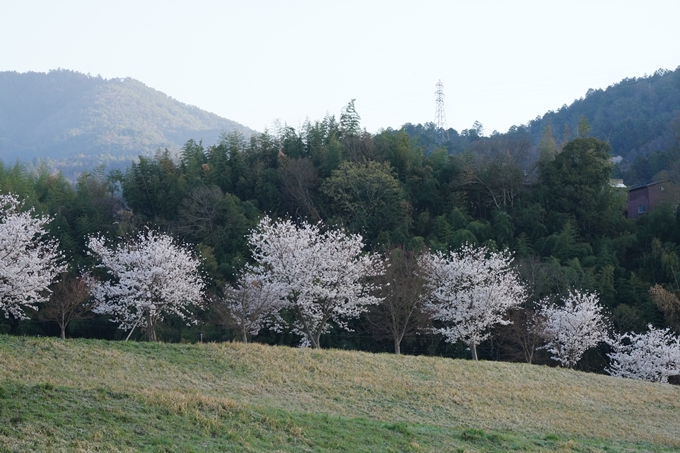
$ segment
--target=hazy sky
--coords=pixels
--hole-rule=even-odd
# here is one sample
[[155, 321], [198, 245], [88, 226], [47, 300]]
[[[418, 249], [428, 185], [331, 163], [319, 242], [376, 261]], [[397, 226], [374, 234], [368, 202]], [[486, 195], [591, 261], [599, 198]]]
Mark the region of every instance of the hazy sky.
[[0, 70], [43, 72], [61, 67], [104, 77], [132, 77], [179, 100], [236, 121], [260, 131], [277, 119], [297, 128], [305, 119], [320, 119], [328, 112], [337, 115], [352, 97], [363, 124], [371, 133], [383, 128], [435, 120], [435, 85], [440, 78], [445, 88], [447, 125], [460, 131], [480, 120], [486, 132], [503, 131], [583, 96], [588, 88], [604, 88], [626, 77], [634, 77], [680, 66], [680, 0], [598, 1], [367, 1], [267, 1], [167, 0], [63, 1], [0, 0]]

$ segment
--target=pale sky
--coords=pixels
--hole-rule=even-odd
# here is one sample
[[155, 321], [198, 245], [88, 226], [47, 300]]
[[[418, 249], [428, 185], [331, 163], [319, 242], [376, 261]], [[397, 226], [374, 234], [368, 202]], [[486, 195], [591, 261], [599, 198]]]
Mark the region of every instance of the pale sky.
[[0, 71], [45, 71], [62, 68], [105, 77], [132, 77], [179, 100], [262, 131], [277, 119], [297, 128], [305, 119], [320, 120], [328, 112], [335, 115], [353, 98], [363, 126], [371, 133], [387, 127], [399, 128], [402, 124], [435, 121], [435, 85], [440, 78], [445, 88], [447, 125], [460, 131], [480, 120], [486, 133], [506, 130], [584, 96], [588, 88], [604, 88], [626, 77], [637, 77], [680, 66], [680, 0], [558, 1], [382, 1], [260, 0], [238, 1], [194, 0], [190, 1], [0, 0]]

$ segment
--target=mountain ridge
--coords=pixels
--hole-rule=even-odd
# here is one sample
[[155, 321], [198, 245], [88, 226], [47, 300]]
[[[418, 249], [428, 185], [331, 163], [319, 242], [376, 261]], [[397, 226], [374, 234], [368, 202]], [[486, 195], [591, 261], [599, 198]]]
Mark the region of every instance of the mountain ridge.
[[468, 151], [474, 154], [487, 152], [491, 149], [520, 150], [527, 155], [520, 156], [528, 173], [534, 167], [543, 146], [559, 148], [572, 139], [582, 135], [596, 138], [610, 144], [615, 165], [613, 177], [623, 178], [628, 186], [644, 185], [654, 181], [668, 178], [680, 181], [680, 66], [674, 70], [659, 69], [651, 75], [626, 78], [603, 89], [590, 89], [580, 98], [555, 110], [550, 110], [523, 124], [513, 125], [504, 133], [496, 132], [484, 136], [482, 124], [476, 121], [472, 128], [458, 131], [450, 127], [445, 135], [434, 123], [416, 124], [407, 123], [401, 128], [423, 148], [425, 154], [429, 155], [439, 148], [445, 148], [450, 155]]
[[105, 79], [62, 69], [43, 73], [0, 72], [0, 148], [3, 160], [45, 158], [56, 160], [89, 157], [104, 154], [131, 156], [148, 155], [161, 148], [179, 149], [188, 139], [202, 140], [207, 144], [216, 143], [222, 133], [238, 131], [248, 136], [256, 132], [239, 123], [181, 102], [132, 78]]
[[674, 70], [659, 69], [652, 74], [641, 77], [626, 78], [603, 89], [589, 89], [584, 96], [556, 110], [549, 111], [524, 125], [531, 134], [535, 142], [539, 141], [547, 126], [551, 127], [556, 139], [571, 131], [572, 136], [578, 132], [578, 126], [581, 116], [585, 117], [590, 124], [592, 136], [610, 143], [615, 154], [625, 156], [630, 160], [672, 147], [677, 132], [675, 123], [680, 120], [680, 66]]

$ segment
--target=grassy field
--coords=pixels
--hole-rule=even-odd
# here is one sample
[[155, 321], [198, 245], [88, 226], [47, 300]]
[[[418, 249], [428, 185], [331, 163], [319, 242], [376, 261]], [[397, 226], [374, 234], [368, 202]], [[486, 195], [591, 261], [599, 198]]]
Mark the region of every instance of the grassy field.
[[680, 388], [553, 368], [496, 362], [483, 362], [339, 351], [319, 351], [234, 343], [186, 345], [112, 342], [0, 336], [0, 451], [155, 451], [202, 452], [206, 451], [357, 452], [393, 451], [436, 452], [554, 451], [615, 452], [680, 451]]

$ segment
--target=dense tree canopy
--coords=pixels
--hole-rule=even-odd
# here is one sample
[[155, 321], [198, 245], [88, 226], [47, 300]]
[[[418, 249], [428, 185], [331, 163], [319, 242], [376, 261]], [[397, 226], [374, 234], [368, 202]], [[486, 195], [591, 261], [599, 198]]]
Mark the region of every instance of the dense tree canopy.
[[549, 214], [549, 220], [557, 228], [561, 227], [565, 221], [573, 220], [586, 238], [609, 233], [608, 229], [613, 223], [616, 217], [620, 217], [623, 201], [609, 184], [612, 168], [610, 147], [604, 142], [591, 138], [577, 138], [570, 142], [551, 160], [540, 161], [539, 170], [542, 202]]

